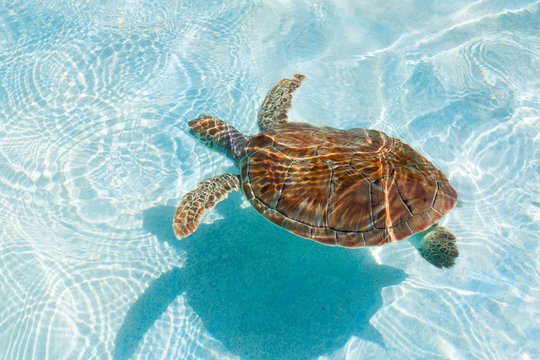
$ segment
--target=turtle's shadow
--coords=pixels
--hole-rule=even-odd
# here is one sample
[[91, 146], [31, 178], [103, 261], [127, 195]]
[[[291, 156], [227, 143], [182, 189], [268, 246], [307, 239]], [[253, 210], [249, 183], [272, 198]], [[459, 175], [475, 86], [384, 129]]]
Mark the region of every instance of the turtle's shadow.
[[384, 345], [380, 334], [368, 321], [382, 305], [381, 288], [401, 283], [407, 276], [404, 272], [389, 266], [376, 264], [367, 251], [329, 247], [297, 237], [271, 224], [250, 208], [240, 210], [240, 196], [234, 193], [228, 201], [218, 205], [220, 212], [226, 215], [226, 219], [217, 221], [210, 225], [202, 224], [194, 234], [178, 242], [172, 231], [171, 221], [175, 208], [159, 206], [144, 210], [144, 228], [157, 236], [159, 240], [181, 248], [187, 253], [187, 261], [183, 267], [174, 269], [156, 279], [131, 307], [115, 339], [115, 360], [130, 357], [145, 333], [179, 295], [184, 294], [188, 304], [200, 318], [209, 334], [223, 344], [227, 350], [243, 359], [308, 359], [342, 348], [353, 335]]

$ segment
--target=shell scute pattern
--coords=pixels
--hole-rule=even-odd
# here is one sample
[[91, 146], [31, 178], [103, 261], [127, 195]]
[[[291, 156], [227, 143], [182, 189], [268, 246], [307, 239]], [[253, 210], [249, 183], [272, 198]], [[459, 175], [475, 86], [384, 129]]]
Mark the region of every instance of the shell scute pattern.
[[331, 181], [331, 168], [320, 159], [314, 158], [307, 163], [300, 161], [296, 161], [287, 169], [287, 178], [284, 182], [276, 209], [280, 213], [288, 218], [317, 227], [321, 227], [326, 226], [326, 211], [327, 197], [330, 191]]
[[344, 168], [343, 166], [334, 171], [332, 192], [328, 200], [328, 226], [334, 230], [356, 232], [361, 232], [366, 231], [372, 228], [371, 213], [371, 206], [369, 194], [370, 184], [360, 173], [348, 171], [346, 172], [340, 170]]
[[240, 163], [242, 187], [247, 197], [256, 209], [276, 224], [284, 227], [295, 234], [326, 244], [352, 247], [378, 245], [399, 240], [426, 229], [438, 220], [455, 205], [457, 194], [449, 184], [446, 176], [406, 144], [379, 131], [366, 129], [341, 130], [327, 127], [320, 128], [303, 123], [284, 123], [250, 138], [246, 148], [246, 155]]

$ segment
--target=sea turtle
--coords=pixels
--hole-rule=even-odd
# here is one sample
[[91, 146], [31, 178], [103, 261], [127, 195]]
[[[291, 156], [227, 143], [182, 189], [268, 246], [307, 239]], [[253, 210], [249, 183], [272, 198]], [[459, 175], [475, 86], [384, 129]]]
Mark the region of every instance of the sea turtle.
[[457, 193], [443, 173], [408, 145], [377, 130], [358, 128], [344, 130], [288, 121], [287, 112], [291, 105], [292, 95], [304, 79], [303, 75], [295, 74], [292, 79], [283, 79], [267, 94], [258, 115], [259, 134], [250, 137], [244, 135], [227, 123], [212, 117], [203, 115], [189, 122], [190, 132], [204, 144], [228, 155], [240, 169], [240, 175], [227, 173], [205, 179], [193, 190], [184, 195], [174, 216], [173, 227], [178, 240], [195, 231], [205, 210], [212, 208], [230, 192], [240, 188], [255, 209], [272, 222], [295, 234], [324, 244], [348, 247], [374, 246], [404, 239], [419, 232], [422, 239], [415, 244], [422, 256], [436, 267], [449, 267], [454, 265], [458, 252], [454, 235], [436, 222], [456, 205]]

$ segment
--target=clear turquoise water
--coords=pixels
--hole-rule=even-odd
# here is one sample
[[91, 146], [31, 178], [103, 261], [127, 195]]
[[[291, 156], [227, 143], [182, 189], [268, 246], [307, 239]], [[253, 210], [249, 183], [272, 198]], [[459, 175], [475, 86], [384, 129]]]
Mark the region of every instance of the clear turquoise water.
[[[540, 14], [538, 1], [301, 1], [283, 0], [239, 1], [12, 0], [0, 2], [0, 359], [403, 359], [540, 359], [540, 186]], [[442, 220], [457, 236], [461, 254], [455, 268], [440, 271], [423, 260], [406, 240], [383, 247], [352, 250], [326, 247], [288, 234], [260, 217], [238, 193], [216, 207], [194, 235], [180, 242], [174, 239], [169, 222], [179, 199], [202, 179], [232, 169], [233, 163], [197, 144], [186, 132], [185, 122], [203, 113], [225, 119], [247, 134], [255, 134], [257, 109], [270, 86], [297, 71], [309, 77], [295, 97], [291, 119], [322, 125], [377, 128], [406, 141], [444, 170], [459, 193], [462, 204]]]

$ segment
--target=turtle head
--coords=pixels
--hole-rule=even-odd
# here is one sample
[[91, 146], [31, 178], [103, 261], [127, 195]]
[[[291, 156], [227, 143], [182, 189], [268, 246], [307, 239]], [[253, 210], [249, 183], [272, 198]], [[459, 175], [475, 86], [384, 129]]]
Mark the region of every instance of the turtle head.
[[224, 153], [238, 164], [239, 161], [243, 154], [245, 146], [247, 145], [248, 141], [247, 137], [245, 136], [232, 126], [225, 122], [210, 116], [203, 115], [193, 120], [188, 122], [190, 133], [205, 145], [220, 152]]

